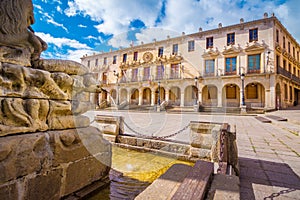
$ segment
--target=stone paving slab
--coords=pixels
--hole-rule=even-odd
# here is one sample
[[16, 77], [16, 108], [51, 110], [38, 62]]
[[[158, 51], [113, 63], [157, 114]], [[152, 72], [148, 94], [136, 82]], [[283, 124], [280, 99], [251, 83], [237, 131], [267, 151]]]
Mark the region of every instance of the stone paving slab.
[[[156, 135], [166, 135], [176, 131], [184, 126], [191, 121], [203, 121], [210, 122], [229, 123], [232, 127], [236, 125], [237, 135], [237, 141], [241, 175], [240, 178], [240, 199], [244, 200], [261, 199], [299, 200], [300, 182], [300, 136], [296, 133], [300, 133], [300, 110], [280, 110], [271, 113], [274, 115], [287, 119], [287, 122], [277, 121], [272, 121], [272, 123], [262, 123], [253, 116], [215, 115], [208, 115], [195, 113], [183, 114], [151, 113], [138, 113], [122, 112], [106, 113], [109, 114], [122, 115], [128, 120], [130, 125], [143, 128], [147, 135], [154, 131]], [[189, 130], [187, 130], [171, 139], [179, 141], [189, 142]]]

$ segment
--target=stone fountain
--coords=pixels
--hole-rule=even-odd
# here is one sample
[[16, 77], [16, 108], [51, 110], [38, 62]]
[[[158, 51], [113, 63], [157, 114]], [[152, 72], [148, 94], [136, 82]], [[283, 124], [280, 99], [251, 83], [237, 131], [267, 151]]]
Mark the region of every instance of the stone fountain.
[[59, 199], [76, 193], [96, 181], [105, 181], [111, 165], [111, 146], [102, 136], [99, 130], [90, 126], [90, 121], [88, 117], [81, 115], [92, 107], [89, 98], [89, 94], [95, 92], [101, 92], [101, 88], [97, 85], [86, 67], [74, 61], [58, 60], [45, 60], [40, 58], [41, 52], [47, 49], [47, 44], [35, 34], [31, 27], [34, 22], [33, 5], [31, 0], [1, 0], [0, 5], [0, 140], [0, 199]]

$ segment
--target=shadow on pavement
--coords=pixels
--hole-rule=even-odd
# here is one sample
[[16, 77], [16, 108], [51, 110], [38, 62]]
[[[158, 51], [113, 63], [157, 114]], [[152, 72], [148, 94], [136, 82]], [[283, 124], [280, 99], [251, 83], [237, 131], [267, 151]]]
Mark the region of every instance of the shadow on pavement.
[[279, 163], [256, 159], [254, 159], [239, 157], [240, 169], [240, 196], [242, 200], [250, 200], [259, 199], [263, 200], [282, 199], [299, 199], [300, 195], [300, 179], [296, 173], [290, 168], [290, 166], [284, 163]]

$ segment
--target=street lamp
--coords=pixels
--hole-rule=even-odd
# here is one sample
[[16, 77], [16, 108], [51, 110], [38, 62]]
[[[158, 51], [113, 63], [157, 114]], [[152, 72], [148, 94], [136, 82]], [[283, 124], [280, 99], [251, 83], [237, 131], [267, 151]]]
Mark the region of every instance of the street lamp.
[[115, 75], [117, 79], [116, 83], [117, 85], [116, 100], [116, 104], [119, 105], [119, 73], [114, 70], [113, 73], [114, 71], [114, 77]]
[[198, 77], [196, 77], [194, 78], [195, 84], [195, 86], [197, 90], [195, 90], [195, 99], [196, 97], [195, 101], [195, 105], [197, 105], [198, 97], [197, 93], [198, 89]]
[[160, 106], [160, 80], [158, 83], [158, 106]]
[[240, 76], [240, 77], [242, 81], [242, 106], [245, 106], [245, 102], [244, 89], [244, 83], [245, 75], [243, 72]]

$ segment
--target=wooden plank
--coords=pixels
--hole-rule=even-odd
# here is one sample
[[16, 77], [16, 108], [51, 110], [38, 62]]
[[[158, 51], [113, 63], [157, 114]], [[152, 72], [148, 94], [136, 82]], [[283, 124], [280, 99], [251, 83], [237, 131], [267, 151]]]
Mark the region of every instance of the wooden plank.
[[255, 118], [263, 123], [271, 123], [271, 120], [268, 119], [260, 116], [256, 116]]
[[287, 121], [287, 119], [285, 118], [279, 117], [281, 116], [270, 115], [266, 115], [266, 117], [277, 121]]
[[171, 199], [174, 200], [193, 200], [197, 199], [201, 200], [204, 199], [206, 193], [212, 177], [214, 170], [214, 164], [210, 162], [204, 161], [199, 160], [188, 174], [181, 184], [180, 186]]

